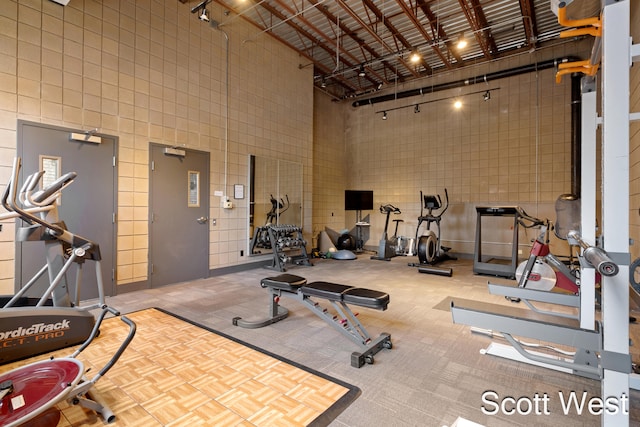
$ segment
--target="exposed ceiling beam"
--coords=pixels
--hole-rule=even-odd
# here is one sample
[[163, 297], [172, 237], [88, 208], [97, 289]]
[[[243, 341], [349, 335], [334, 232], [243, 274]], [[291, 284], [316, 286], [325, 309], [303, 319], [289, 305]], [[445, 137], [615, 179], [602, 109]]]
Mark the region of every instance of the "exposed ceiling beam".
[[537, 22], [535, 14], [535, 9], [534, 5], [533, 0], [520, 0], [520, 7], [523, 18], [523, 24], [526, 38], [528, 46], [533, 47], [537, 45], [537, 36], [538, 32], [537, 27]]
[[[426, 17], [431, 28], [432, 35], [432, 39], [437, 40], [446, 40], [445, 44], [449, 52], [454, 58], [456, 62], [456, 66], [460, 66], [462, 64], [463, 60], [452, 42], [448, 40], [449, 38], [435, 14], [434, 14], [426, 0], [417, 0], [417, 5]], [[433, 48], [440, 57], [442, 54], [439, 45], [435, 44]], [[448, 60], [446, 64], [449, 69], [452, 67], [451, 62]]]
[[490, 31], [489, 26], [481, 6], [477, 0], [458, 0], [463, 11], [479, 45], [481, 48], [486, 59], [490, 60], [494, 58], [494, 54], [497, 54], [498, 50]]

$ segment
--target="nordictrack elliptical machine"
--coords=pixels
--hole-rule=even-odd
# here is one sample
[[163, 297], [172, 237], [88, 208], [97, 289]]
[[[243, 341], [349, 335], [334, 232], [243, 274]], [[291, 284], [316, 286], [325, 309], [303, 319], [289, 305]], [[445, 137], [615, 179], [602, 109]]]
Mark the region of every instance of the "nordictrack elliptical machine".
[[388, 261], [393, 257], [397, 255], [396, 249], [397, 243], [397, 230], [398, 222], [396, 222], [396, 232], [391, 240], [388, 237], [388, 229], [390, 214], [393, 213], [397, 215], [401, 214], [400, 209], [390, 204], [380, 206], [380, 212], [386, 215], [385, 225], [383, 233], [379, 242], [379, 247], [377, 255], [371, 256], [371, 259], [383, 260]]
[[[7, 212], [0, 214], [0, 220], [19, 218], [27, 224], [16, 228], [16, 241], [41, 241], [46, 247], [46, 263], [33, 278], [29, 281], [0, 308], [0, 349], [0, 364], [67, 347], [84, 341], [91, 335], [96, 319], [90, 310], [106, 307], [100, 262], [101, 258], [99, 245], [68, 230], [58, 216], [58, 201], [61, 193], [76, 177], [75, 172], [66, 173], [42, 189], [37, 189], [45, 172], [37, 172], [27, 177], [19, 192], [17, 188], [20, 169], [20, 158], [15, 158], [13, 166], [12, 176], [2, 197], [2, 204]], [[85, 261], [94, 261], [99, 298], [97, 303], [80, 307], [80, 293], [82, 281], [82, 266]], [[49, 281], [48, 288], [35, 301], [25, 296], [44, 273], [48, 273]], [[75, 298], [71, 298], [67, 278], [67, 271], [76, 262]]]
[[[420, 273], [433, 274], [448, 276], [452, 276], [452, 269], [434, 267], [434, 265], [446, 260], [456, 260], [447, 252], [452, 248], [441, 246], [441, 218], [448, 208], [449, 202], [447, 189], [445, 188], [445, 202], [444, 207], [440, 195], [423, 195], [422, 191], [420, 192], [421, 210], [416, 231], [415, 241], [417, 245], [417, 253], [420, 264], [410, 263], [409, 266], [417, 266]], [[424, 221], [426, 224], [426, 230], [422, 236], [419, 236], [420, 227]], [[435, 224], [437, 232], [431, 229], [431, 223]], [[425, 208], [427, 212], [425, 216], [424, 212]]]

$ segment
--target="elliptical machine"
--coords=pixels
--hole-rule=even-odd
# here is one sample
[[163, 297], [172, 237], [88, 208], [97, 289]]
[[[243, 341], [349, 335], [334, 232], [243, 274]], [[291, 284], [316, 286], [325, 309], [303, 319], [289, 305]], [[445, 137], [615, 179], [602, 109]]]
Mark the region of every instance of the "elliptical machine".
[[[416, 230], [415, 241], [417, 245], [417, 253], [420, 264], [410, 263], [409, 266], [418, 266], [421, 273], [434, 274], [448, 276], [452, 276], [452, 270], [432, 267], [437, 264], [446, 260], [457, 260], [447, 252], [452, 248], [441, 246], [441, 218], [448, 208], [449, 204], [448, 192], [445, 187], [445, 203], [443, 207], [441, 195], [424, 195], [420, 190], [421, 213], [418, 219], [418, 224]], [[420, 228], [423, 222], [426, 222], [426, 230], [424, 234], [419, 237]], [[437, 232], [431, 229], [431, 223], [435, 224]], [[426, 216], [424, 212], [425, 208], [427, 211]]]
[[[106, 306], [100, 264], [101, 256], [98, 244], [68, 231], [65, 224], [58, 217], [58, 200], [61, 193], [76, 177], [75, 171], [65, 174], [41, 190], [36, 190], [43, 176], [43, 170], [27, 177], [18, 195], [17, 186], [20, 169], [20, 158], [15, 158], [12, 175], [2, 198], [2, 204], [7, 212], [0, 215], [0, 220], [19, 218], [26, 222], [27, 226], [16, 228], [16, 241], [42, 241], [46, 248], [46, 264], [12, 297], [3, 298], [9, 300], [0, 310], [0, 349], [0, 364], [67, 347], [85, 341], [90, 335], [95, 323], [95, 317], [89, 310]], [[99, 299], [97, 303], [89, 306], [80, 306], [80, 293], [83, 263], [87, 260], [95, 261]], [[49, 277], [49, 286], [36, 301], [24, 296], [46, 271]], [[75, 298], [70, 298], [66, 274], [73, 263], [78, 263], [75, 287]]]
[[388, 229], [390, 214], [393, 213], [397, 215], [401, 214], [400, 209], [390, 204], [380, 206], [380, 212], [386, 215], [385, 227], [381, 238], [379, 242], [379, 248], [377, 254], [370, 257], [373, 259], [389, 261], [393, 257], [397, 255], [396, 246], [397, 248], [397, 231], [398, 223], [403, 220], [396, 220], [396, 229], [394, 235], [390, 240], [388, 237]]

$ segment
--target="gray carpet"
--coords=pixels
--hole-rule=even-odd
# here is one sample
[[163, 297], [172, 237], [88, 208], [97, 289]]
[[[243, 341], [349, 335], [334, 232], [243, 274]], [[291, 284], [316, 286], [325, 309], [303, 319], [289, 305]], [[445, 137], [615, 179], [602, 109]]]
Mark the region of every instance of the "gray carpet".
[[[159, 307], [351, 384], [362, 390], [362, 395], [332, 422], [331, 426], [450, 426], [459, 416], [487, 426], [600, 426], [599, 416], [572, 413], [563, 416], [557, 392], [586, 391], [590, 397], [600, 395], [600, 386], [597, 381], [479, 354], [491, 341], [488, 337], [471, 333], [466, 326], [453, 324], [448, 310], [450, 299], [488, 302], [509, 306], [503, 297], [489, 295], [486, 285], [488, 277], [473, 275], [471, 260], [448, 261], [443, 266], [454, 268], [452, 277], [421, 274], [406, 264], [416, 261], [415, 257], [396, 257], [389, 262], [371, 260], [367, 254], [354, 261], [314, 260], [314, 267], [291, 267], [287, 272], [305, 277], [309, 281], [322, 280], [385, 291], [392, 297], [387, 311], [359, 308], [359, 318], [374, 337], [384, 331], [391, 334], [394, 349], [383, 350], [375, 356], [375, 363], [358, 369], [350, 367], [350, 356], [357, 348], [298, 302], [284, 298], [281, 303], [291, 311], [289, 317], [281, 322], [259, 329], [244, 329], [232, 325], [233, 317], [254, 318], [268, 314], [267, 292], [258, 285], [261, 278], [280, 274], [264, 268], [111, 297], [107, 302], [125, 312], [151, 307]], [[483, 392], [493, 390], [500, 396], [520, 397], [546, 393], [550, 395], [549, 415], [540, 416], [502, 415], [484, 415], [481, 409]], [[640, 425], [639, 393], [634, 391], [632, 397], [631, 425]]]

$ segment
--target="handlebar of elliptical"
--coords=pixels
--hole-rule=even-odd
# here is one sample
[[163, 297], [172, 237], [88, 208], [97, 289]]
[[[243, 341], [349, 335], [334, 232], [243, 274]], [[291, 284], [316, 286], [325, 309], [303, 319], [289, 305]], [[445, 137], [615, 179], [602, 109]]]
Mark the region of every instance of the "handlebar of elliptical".
[[590, 245], [582, 239], [578, 232], [572, 229], [567, 235], [567, 237], [576, 241], [583, 249], [583, 257], [590, 264], [600, 273], [605, 276], [615, 276], [619, 271], [618, 265], [612, 260], [604, 249]]
[[401, 210], [398, 208], [390, 204], [385, 204], [387, 205], [381, 205], [380, 208], [380, 212], [384, 214], [388, 214], [392, 212], [395, 214], [401, 214]]
[[[17, 156], [14, 160], [11, 180], [9, 184], [8, 205], [9, 209], [8, 210], [16, 213], [24, 220], [31, 223], [37, 223], [52, 231], [57, 235], [63, 234], [64, 230], [58, 226], [50, 223], [42, 219], [35, 215], [27, 209], [23, 209], [18, 206], [17, 199], [16, 190], [21, 164], [21, 160]], [[3, 205], [5, 201], [3, 198]]]
[[[443, 215], [448, 208], [449, 206], [449, 200], [447, 188], [446, 187], [444, 188], [445, 194], [445, 205], [443, 209], [438, 215], [440, 217]], [[440, 199], [440, 197], [438, 194], [438, 198]]]
[[47, 206], [53, 203], [58, 197], [61, 191], [73, 182], [77, 175], [75, 172], [69, 172], [61, 176], [41, 190], [32, 193], [32, 192], [44, 174], [44, 171], [31, 175], [33, 183], [29, 191], [25, 192], [25, 200], [33, 206]]
[[[437, 217], [438, 218], [442, 216], [448, 208], [449, 206], [449, 200], [447, 188], [445, 186], [444, 190], [445, 194], [445, 203], [444, 207], [437, 215], [433, 215], [433, 217]], [[425, 209], [424, 202], [424, 196], [422, 191], [420, 191], [420, 208], [421, 206], [420, 212], [421, 210], [420, 217], [424, 216], [424, 207]], [[437, 197], [439, 206], [442, 206], [442, 201], [441, 196], [438, 194], [434, 196]]]

